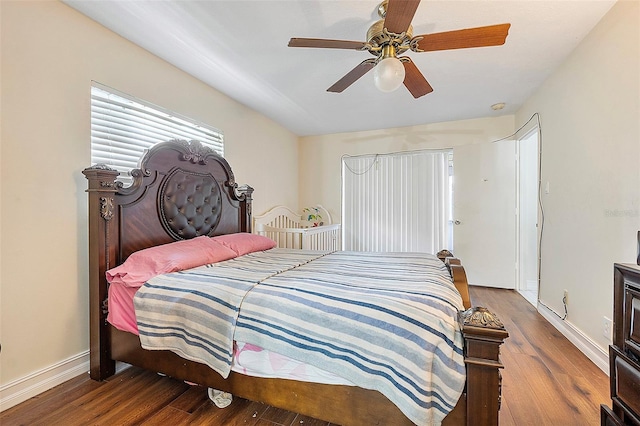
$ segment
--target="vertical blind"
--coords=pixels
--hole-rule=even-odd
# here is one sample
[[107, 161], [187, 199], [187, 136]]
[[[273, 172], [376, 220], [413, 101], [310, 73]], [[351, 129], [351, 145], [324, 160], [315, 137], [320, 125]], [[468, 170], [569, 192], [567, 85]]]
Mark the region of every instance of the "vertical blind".
[[430, 150], [381, 155], [345, 156], [342, 160], [342, 214], [343, 246], [345, 250], [386, 252], [395, 251], [417, 251], [435, 253], [444, 248], [450, 248], [451, 187], [450, 182], [450, 150]]
[[109, 165], [120, 172], [119, 180], [126, 182], [130, 181], [129, 171], [138, 167], [138, 162], [144, 151], [157, 143], [174, 139], [197, 140], [208, 146], [221, 155], [224, 154], [223, 134], [220, 130], [127, 95], [95, 83], [91, 87], [91, 148], [92, 164], [101, 163]]

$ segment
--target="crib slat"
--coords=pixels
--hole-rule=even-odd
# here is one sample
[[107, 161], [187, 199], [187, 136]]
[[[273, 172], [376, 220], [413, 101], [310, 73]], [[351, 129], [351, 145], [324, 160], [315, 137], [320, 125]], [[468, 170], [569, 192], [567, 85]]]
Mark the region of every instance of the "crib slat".
[[310, 228], [303, 228], [300, 220], [300, 216], [289, 209], [281, 206], [273, 209], [264, 215], [254, 217], [254, 232], [272, 239], [277, 242], [277, 247], [286, 248], [332, 251], [341, 249], [340, 232], [340, 224], [333, 224]]

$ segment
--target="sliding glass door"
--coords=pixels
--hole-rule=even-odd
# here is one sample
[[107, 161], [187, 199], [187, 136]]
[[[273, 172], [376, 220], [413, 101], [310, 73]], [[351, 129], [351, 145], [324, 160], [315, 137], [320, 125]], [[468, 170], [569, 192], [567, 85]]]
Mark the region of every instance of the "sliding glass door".
[[450, 248], [451, 187], [450, 182], [450, 150], [428, 150], [379, 155], [345, 156], [342, 160], [342, 214], [343, 246], [345, 250], [386, 252], [395, 251], [417, 251], [435, 253], [444, 248]]

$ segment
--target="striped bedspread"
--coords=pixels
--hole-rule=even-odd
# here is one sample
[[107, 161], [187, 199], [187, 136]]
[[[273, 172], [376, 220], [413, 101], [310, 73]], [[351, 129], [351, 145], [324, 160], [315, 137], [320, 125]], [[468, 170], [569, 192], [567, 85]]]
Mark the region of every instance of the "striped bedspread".
[[166, 274], [154, 277], [141, 287], [134, 297], [134, 304], [140, 340], [144, 349], [161, 350], [170, 350], [185, 358], [206, 364], [226, 378], [229, 374], [233, 353], [233, 337], [241, 303], [250, 290], [267, 278], [291, 269], [319, 257], [322, 253], [288, 249], [286, 253], [279, 254], [263, 252], [253, 253], [223, 262], [203, 266], [185, 271]]
[[457, 313], [462, 307], [462, 302], [443, 264], [435, 256], [412, 253], [373, 253], [335, 252], [329, 254], [296, 250], [274, 249], [264, 252], [254, 253], [207, 267], [156, 277], [142, 287], [135, 299], [141, 342], [146, 349], [170, 349], [189, 359], [206, 363], [225, 377], [229, 374], [233, 340], [247, 342], [321, 368], [346, 378], [358, 386], [379, 391], [396, 404], [405, 415], [417, 424], [439, 424], [456, 403], [464, 387], [463, 341], [457, 322]]

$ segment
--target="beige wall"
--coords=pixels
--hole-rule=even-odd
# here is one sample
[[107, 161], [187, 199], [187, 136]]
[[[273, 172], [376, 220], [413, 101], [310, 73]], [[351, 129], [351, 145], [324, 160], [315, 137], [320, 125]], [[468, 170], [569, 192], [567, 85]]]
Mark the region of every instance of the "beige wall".
[[321, 204], [327, 208], [336, 222], [339, 222], [341, 205], [341, 159], [342, 155], [380, 154], [415, 150], [449, 148], [472, 144], [484, 144], [511, 134], [514, 129], [513, 116], [503, 116], [478, 119], [372, 131], [334, 134], [304, 137], [300, 138], [299, 157], [300, 189], [299, 206]]
[[604, 349], [609, 343], [602, 333], [602, 318], [612, 316], [612, 283], [614, 262], [636, 262], [636, 235], [640, 226], [640, 1], [623, 1], [618, 2], [564, 63], [527, 102], [517, 114], [517, 122], [525, 121], [534, 112], [540, 112], [543, 132], [542, 180], [549, 183], [550, 193], [543, 196], [545, 220], [542, 248], [541, 300], [558, 312], [563, 313], [561, 302], [564, 288], [569, 292], [567, 321]]
[[1, 157], [1, 276], [0, 335], [2, 347], [0, 359], [0, 386], [88, 350], [87, 211], [86, 182], [81, 172], [90, 162], [90, 87], [93, 80], [217, 127], [225, 133], [226, 156], [233, 168], [238, 182], [251, 184], [255, 189], [254, 211], [261, 212], [276, 204], [297, 206], [298, 189], [297, 184], [297, 136], [100, 26], [62, 3], [49, 1], [1, 1]]
[[[515, 176], [514, 172], [515, 160], [512, 140], [505, 142], [507, 151], [511, 146], [512, 154], [506, 159], [492, 142], [514, 133], [514, 116], [509, 115], [375, 131], [334, 134], [301, 138], [299, 171], [300, 175], [300, 206], [321, 204], [327, 208], [336, 222], [340, 222], [341, 210], [341, 156], [347, 155], [372, 154], [427, 149], [454, 148], [454, 164], [466, 164], [462, 167], [454, 167], [454, 193], [476, 195], [470, 200], [462, 200], [454, 195], [454, 213], [464, 224], [454, 229], [454, 253], [462, 258], [468, 270], [468, 279], [472, 284], [511, 288], [515, 286]], [[490, 184], [472, 188], [470, 182], [481, 182], [489, 180]], [[469, 184], [465, 191], [459, 185], [462, 181]], [[481, 206], [474, 204], [477, 199], [485, 200]], [[475, 250], [479, 242], [483, 250]]]

